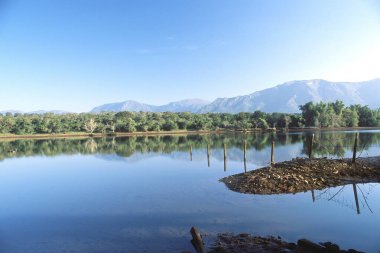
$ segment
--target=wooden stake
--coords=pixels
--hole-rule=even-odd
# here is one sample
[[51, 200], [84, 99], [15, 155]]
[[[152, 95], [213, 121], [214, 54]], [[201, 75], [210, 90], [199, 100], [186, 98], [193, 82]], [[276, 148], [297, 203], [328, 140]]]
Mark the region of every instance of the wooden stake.
[[314, 134], [312, 134], [311, 139], [309, 145], [309, 159], [312, 159], [313, 148], [314, 138]]
[[355, 201], [356, 205], [357, 214], [360, 214], [360, 210], [359, 205], [357, 193], [356, 184], [353, 184], [353, 188]]
[[358, 143], [359, 133], [356, 133], [354, 146], [353, 150], [353, 154], [352, 163], [356, 164], [354, 163], [356, 163], [356, 159], [357, 147]]
[[225, 143], [224, 146], [224, 171], [227, 171], [227, 148]]
[[246, 159], [246, 151], [247, 147], [245, 139], [244, 141], [244, 168], [245, 174], [247, 172]]
[[208, 167], [210, 167], [210, 146], [208, 143], [207, 148], [207, 155], [208, 163]]
[[192, 146], [190, 146], [190, 151], [189, 149], [190, 153], [190, 161], [192, 161]]
[[190, 231], [191, 234], [193, 239], [191, 241], [194, 247], [198, 253], [204, 253], [205, 251], [204, 247], [204, 243], [200, 234], [200, 233], [197, 228], [193, 227], [192, 227]]
[[275, 162], [274, 147], [275, 149], [275, 141], [272, 141], [271, 156], [271, 164], [273, 165]]

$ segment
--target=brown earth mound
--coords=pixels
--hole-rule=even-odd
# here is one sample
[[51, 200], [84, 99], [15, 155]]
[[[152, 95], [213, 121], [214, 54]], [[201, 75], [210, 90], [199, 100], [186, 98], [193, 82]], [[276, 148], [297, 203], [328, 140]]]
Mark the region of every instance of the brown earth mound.
[[290, 161], [283, 162], [245, 173], [238, 174], [223, 178], [220, 181], [225, 183], [227, 187], [231, 190], [242, 193], [255, 194], [271, 194], [294, 193], [312, 190], [320, 190], [325, 188], [332, 187], [354, 183], [361, 183], [380, 182], [380, 157], [370, 157], [366, 158], [358, 158], [355, 164], [351, 163], [351, 159], [325, 159], [327, 158], [313, 159], [297, 158]]

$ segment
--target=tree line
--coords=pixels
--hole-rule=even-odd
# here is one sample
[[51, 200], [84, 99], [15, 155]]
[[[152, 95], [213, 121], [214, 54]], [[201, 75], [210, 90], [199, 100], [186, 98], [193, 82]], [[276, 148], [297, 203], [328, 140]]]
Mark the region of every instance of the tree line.
[[246, 130], [276, 128], [324, 127], [375, 127], [380, 125], [380, 114], [379, 110], [372, 110], [368, 106], [356, 105], [346, 106], [340, 101], [326, 103], [322, 102], [316, 103], [310, 102], [300, 106], [301, 113], [296, 114], [278, 113], [265, 113], [260, 111], [256, 111], [252, 113], [244, 112], [235, 114], [223, 113], [214, 113], [198, 114], [186, 112], [172, 113], [174, 112], [130, 112], [126, 111], [117, 113], [111, 112], [106, 112], [97, 114], [87, 113], [73, 113], [58, 115], [49, 113], [43, 114], [22, 114], [18, 113], [14, 114], [8, 113], [4, 115], [0, 115], [0, 134], [15, 134], [19, 135], [28, 134], [52, 134], [82, 132], [94, 133], [137, 132], [151, 132], [185, 130]]

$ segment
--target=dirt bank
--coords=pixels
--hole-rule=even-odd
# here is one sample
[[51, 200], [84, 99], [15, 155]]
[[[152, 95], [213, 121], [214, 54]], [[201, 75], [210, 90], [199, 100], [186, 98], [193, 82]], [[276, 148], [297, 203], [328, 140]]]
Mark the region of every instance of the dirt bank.
[[361, 183], [380, 182], [380, 157], [370, 157], [366, 158], [358, 158], [355, 164], [351, 163], [351, 159], [325, 159], [327, 158], [313, 159], [297, 158], [290, 161], [283, 162], [252, 171], [223, 178], [220, 181], [225, 183], [228, 188], [236, 192], [254, 194], [271, 194], [294, 193], [312, 190], [320, 190], [328, 187], [332, 187], [354, 183]]

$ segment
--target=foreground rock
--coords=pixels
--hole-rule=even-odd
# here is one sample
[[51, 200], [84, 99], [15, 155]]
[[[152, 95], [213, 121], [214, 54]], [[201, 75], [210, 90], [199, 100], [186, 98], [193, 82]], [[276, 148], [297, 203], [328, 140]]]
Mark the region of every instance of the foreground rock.
[[238, 253], [261, 252], [265, 253], [268, 252], [300, 252], [317, 253], [321, 252], [342, 253], [351, 253], [360, 252], [353, 249], [345, 250], [341, 250], [339, 246], [330, 242], [320, 243], [317, 244], [306, 239], [301, 239], [296, 243], [289, 243], [283, 240], [279, 237], [260, 237], [252, 236], [248, 234], [241, 234], [237, 235], [231, 234], [220, 234], [209, 251], [207, 253]]
[[354, 183], [361, 183], [380, 182], [380, 157], [370, 157], [366, 158], [358, 158], [355, 164], [351, 163], [351, 159], [325, 159], [327, 158], [313, 159], [297, 158], [290, 161], [282, 162], [271, 166], [245, 173], [235, 175], [224, 178], [219, 181], [226, 183], [228, 188], [234, 191], [242, 193], [259, 194], [270, 194], [293, 193], [302, 192], [312, 190], [320, 190], [328, 187], [332, 187]]

